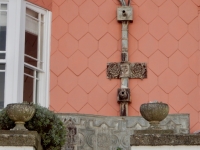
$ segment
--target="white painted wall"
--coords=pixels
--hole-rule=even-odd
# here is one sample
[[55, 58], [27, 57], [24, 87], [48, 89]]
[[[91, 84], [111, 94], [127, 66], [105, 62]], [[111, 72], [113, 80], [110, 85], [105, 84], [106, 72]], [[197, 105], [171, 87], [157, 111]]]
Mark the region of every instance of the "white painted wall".
[[132, 145], [131, 150], [200, 150], [200, 145], [198, 146], [133, 146]]
[[37, 150], [33, 147], [32, 147], [26, 146], [28, 147], [24, 146], [23, 147], [19, 146], [0, 146], [0, 150]]

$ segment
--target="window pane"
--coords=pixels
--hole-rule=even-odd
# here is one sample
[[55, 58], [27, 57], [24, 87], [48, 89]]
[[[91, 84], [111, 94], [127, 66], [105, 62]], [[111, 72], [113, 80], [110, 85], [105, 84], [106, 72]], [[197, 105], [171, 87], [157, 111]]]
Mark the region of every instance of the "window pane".
[[0, 109], [4, 108], [4, 91], [5, 77], [5, 72], [1, 70], [5, 70], [5, 64], [0, 64]]
[[24, 75], [24, 88], [23, 97], [23, 101], [32, 102], [33, 102], [33, 87], [34, 79], [31, 77]]
[[5, 64], [0, 64], [0, 70], [5, 70]]
[[37, 67], [37, 61], [38, 63], [37, 58], [38, 53], [37, 51], [38, 43], [37, 45], [38, 37], [35, 35], [31, 34], [27, 32], [25, 34], [25, 62], [35, 67]]

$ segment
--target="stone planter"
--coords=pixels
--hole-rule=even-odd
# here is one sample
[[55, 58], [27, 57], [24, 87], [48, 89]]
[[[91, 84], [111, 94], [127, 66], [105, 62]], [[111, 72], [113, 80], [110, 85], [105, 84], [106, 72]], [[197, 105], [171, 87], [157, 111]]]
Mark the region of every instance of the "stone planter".
[[164, 120], [167, 116], [169, 112], [169, 106], [167, 104], [163, 103], [160, 103], [157, 102], [153, 103], [148, 103], [142, 104], [140, 108], [140, 112], [142, 116], [145, 120], [149, 121], [150, 125], [149, 129], [162, 129], [159, 126], [160, 121]]
[[16, 126], [12, 129], [10, 130], [27, 130], [24, 126], [25, 122], [29, 121], [33, 116], [35, 112], [35, 107], [32, 105], [25, 103], [16, 103], [12, 104], [8, 104], [6, 110], [7, 113], [9, 118], [15, 122]]

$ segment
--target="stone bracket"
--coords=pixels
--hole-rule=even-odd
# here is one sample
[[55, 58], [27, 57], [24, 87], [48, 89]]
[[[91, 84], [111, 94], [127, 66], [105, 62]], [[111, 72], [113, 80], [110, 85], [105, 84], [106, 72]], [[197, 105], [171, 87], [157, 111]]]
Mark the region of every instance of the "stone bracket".
[[120, 21], [128, 21], [132, 22], [133, 20], [133, 8], [129, 6], [121, 6], [123, 7], [119, 7], [117, 10], [117, 20]]
[[128, 88], [119, 88], [117, 93], [118, 97], [117, 95], [117, 101], [120, 102], [131, 102], [130, 97], [130, 89]]
[[110, 79], [129, 78], [140, 79], [148, 78], [147, 77], [147, 64], [145, 63], [134, 63], [122, 62], [120, 63], [108, 63], [107, 66], [107, 78]]

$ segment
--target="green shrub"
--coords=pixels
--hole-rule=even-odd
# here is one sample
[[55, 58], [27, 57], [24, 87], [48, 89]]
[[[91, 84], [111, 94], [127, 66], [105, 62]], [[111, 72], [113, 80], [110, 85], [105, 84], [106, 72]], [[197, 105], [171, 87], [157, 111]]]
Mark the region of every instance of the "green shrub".
[[[25, 126], [28, 130], [33, 131], [37, 131], [41, 137], [41, 143], [44, 149], [47, 150], [60, 150], [63, 145], [65, 144], [66, 138], [66, 131], [65, 127], [60, 119], [51, 111], [46, 108], [42, 107], [38, 105], [34, 105], [36, 110], [34, 115], [32, 119], [29, 121], [25, 123]], [[6, 109], [3, 109], [0, 113], [0, 129], [3, 130], [8, 130], [14, 127], [15, 125], [13, 121], [9, 119], [9, 118], [6, 113]]]

